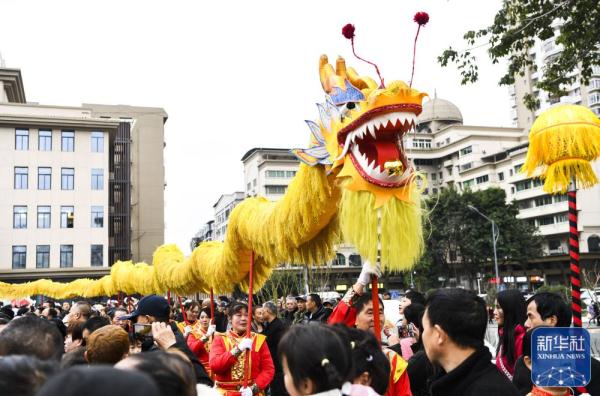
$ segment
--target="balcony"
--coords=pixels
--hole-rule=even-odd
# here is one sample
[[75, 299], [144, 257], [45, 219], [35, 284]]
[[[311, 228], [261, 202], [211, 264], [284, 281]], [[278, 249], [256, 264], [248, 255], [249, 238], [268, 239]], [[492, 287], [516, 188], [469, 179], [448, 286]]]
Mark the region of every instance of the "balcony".
[[563, 223], [558, 223], [540, 226], [539, 229], [540, 233], [543, 235], [561, 234], [565, 234], [569, 232], [569, 224], [570, 223], [567, 222]]
[[520, 209], [518, 217], [521, 218], [527, 218], [543, 216], [557, 213], [568, 212], [568, 206], [567, 202], [557, 202], [557, 203], [524, 209]]
[[450, 159], [451, 160], [447, 160], [443, 162], [443, 166], [446, 167], [452, 167], [454, 163], [454, 161]]

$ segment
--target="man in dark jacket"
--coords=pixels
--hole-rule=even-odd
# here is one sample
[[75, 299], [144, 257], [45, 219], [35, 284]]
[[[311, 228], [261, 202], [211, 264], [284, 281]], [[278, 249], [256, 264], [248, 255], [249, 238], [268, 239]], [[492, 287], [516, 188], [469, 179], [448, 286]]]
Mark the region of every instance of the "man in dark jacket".
[[286, 326], [291, 326], [294, 322], [295, 315], [298, 310], [296, 298], [292, 296], [287, 296], [285, 304], [285, 309], [281, 317]]
[[432, 396], [442, 395], [447, 396], [518, 396], [517, 390], [508, 379], [492, 363], [491, 353], [484, 344], [487, 322], [487, 311], [484, 301], [474, 293], [461, 289], [439, 289], [431, 294], [426, 303], [426, 308], [423, 318], [423, 332], [422, 337], [424, 348], [428, 358], [432, 363], [441, 367], [442, 371], [433, 377], [430, 383], [430, 392]]
[[330, 311], [326, 310], [322, 303], [320, 296], [317, 294], [312, 293], [307, 296], [307, 302], [306, 304], [307, 312], [305, 313], [305, 317], [302, 323], [305, 324], [310, 324], [327, 323], [328, 318], [331, 313]]
[[283, 396], [288, 395], [285, 388], [283, 371], [281, 363], [278, 358], [278, 346], [279, 342], [287, 330], [287, 327], [282, 320], [277, 317], [277, 307], [273, 302], [269, 301], [263, 304], [264, 330], [262, 334], [266, 336], [266, 340], [275, 368], [275, 374], [270, 386], [270, 394], [274, 396], [279, 395]]
[[136, 336], [142, 340], [142, 352], [159, 349], [166, 350], [171, 348], [176, 349], [184, 353], [191, 360], [196, 376], [197, 382], [205, 385], [212, 386], [212, 381], [202, 365], [194, 354], [189, 348], [184, 337], [178, 329], [175, 323], [169, 322], [170, 312], [170, 308], [166, 299], [157, 295], [149, 295], [144, 297], [140, 300], [136, 309], [130, 314], [122, 317], [123, 320], [130, 320], [134, 325]]

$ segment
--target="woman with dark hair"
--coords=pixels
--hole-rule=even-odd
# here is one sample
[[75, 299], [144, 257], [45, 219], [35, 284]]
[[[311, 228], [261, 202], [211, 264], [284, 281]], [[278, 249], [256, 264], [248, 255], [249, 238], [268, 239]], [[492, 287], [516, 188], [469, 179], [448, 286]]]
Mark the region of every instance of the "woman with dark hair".
[[[215, 336], [209, 355], [209, 364], [215, 379], [215, 386], [225, 396], [240, 396], [264, 395], [265, 390], [273, 379], [275, 371], [265, 335], [253, 333], [247, 334], [248, 314], [248, 307], [242, 303], [234, 303], [227, 312], [231, 326], [231, 330], [224, 334]], [[245, 383], [246, 370], [250, 370], [249, 381]], [[249, 369], [246, 365], [247, 354], [249, 354]]]
[[182, 305], [185, 312], [185, 320], [177, 323], [177, 327], [186, 338], [192, 331], [195, 331], [199, 324], [198, 322], [198, 318], [200, 311], [200, 304], [196, 301], [188, 301]]
[[211, 324], [211, 313], [209, 308], [202, 308], [200, 312], [198, 324], [190, 334], [187, 339], [187, 343], [190, 349], [198, 358], [211, 378], [212, 378], [212, 374], [210, 370], [209, 357], [210, 350], [213, 340], [216, 328], [215, 324]]
[[[318, 325], [298, 325], [292, 327], [284, 336], [278, 346], [278, 356], [283, 365], [285, 388], [291, 396], [313, 395], [342, 396], [342, 387], [350, 377], [352, 372], [352, 359], [350, 347], [342, 338], [328, 326]], [[346, 386], [344, 394], [348, 394]]]
[[520, 291], [512, 289], [499, 292], [495, 304], [494, 317], [498, 325], [498, 335], [499, 339], [496, 357], [496, 367], [512, 381], [514, 370], [515, 362], [523, 354], [523, 338], [525, 334], [525, 329], [524, 324], [527, 318], [527, 309], [524, 297]]

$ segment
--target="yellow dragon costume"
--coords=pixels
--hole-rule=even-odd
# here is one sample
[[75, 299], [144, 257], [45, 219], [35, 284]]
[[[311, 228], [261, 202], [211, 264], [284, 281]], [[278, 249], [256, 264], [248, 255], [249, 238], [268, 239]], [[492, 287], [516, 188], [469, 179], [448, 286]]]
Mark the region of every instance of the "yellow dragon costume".
[[334, 68], [323, 55], [319, 64], [320, 81], [326, 94], [326, 102], [317, 105], [319, 113], [318, 122], [307, 121], [311, 134], [310, 148], [292, 150], [302, 162], [283, 199], [275, 203], [260, 197], [247, 198], [233, 210], [229, 219], [225, 242], [203, 242], [187, 259], [175, 245], [164, 245], [155, 250], [152, 266], [145, 263], [117, 262], [111, 268], [111, 274], [97, 280], [79, 279], [69, 283], [59, 283], [44, 279], [22, 284], [0, 283], [0, 297], [43, 295], [54, 298], [110, 296], [120, 293], [161, 294], [168, 290], [180, 294], [206, 292], [213, 288], [215, 292], [228, 292], [235, 284], [247, 289], [251, 252], [255, 254], [254, 281], [257, 288], [264, 284], [275, 267], [283, 263], [321, 265], [333, 259], [335, 245], [343, 240], [353, 244], [366, 261], [380, 265], [382, 271], [397, 271], [411, 268], [419, 257], [423, 246], [420, 199], [414, 171], [405, 154], [402, 138], [415, 127], [424, 94], [399, 81], [393, 81], [385, 87], [377, 85], [373, 79], [358, 75], [354, 69], [346, 67], [344, 59], [338, 58]]

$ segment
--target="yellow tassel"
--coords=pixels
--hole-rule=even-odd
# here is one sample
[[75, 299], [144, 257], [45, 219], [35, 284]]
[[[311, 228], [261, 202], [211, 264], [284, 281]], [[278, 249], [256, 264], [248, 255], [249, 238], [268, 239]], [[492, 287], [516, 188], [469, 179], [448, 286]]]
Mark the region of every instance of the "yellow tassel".
[[549, 193], [566, 193], [573, 178], [576, 179], [578, 188], [588, 188], [598, 183], [598, 180], [593, 170], [591, 165], [588, 161], [579, 159], [570, 159], [556, 162], [549, 166], [545, 178], [544, 190]]

